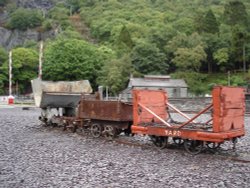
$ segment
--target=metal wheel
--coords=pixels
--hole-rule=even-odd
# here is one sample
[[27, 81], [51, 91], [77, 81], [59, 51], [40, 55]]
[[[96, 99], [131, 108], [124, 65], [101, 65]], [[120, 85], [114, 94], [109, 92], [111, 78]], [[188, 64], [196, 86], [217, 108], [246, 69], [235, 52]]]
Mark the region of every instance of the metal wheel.
[[67, 129], [67, 124], [65, 122], [63, 125], [63, 131], [66, 131]]
[[104, 137], [109, 140], [113, 140], [115, 138], [116, 134], [116, 132], [115, 127], [114, 127], [110, 125], [105, 125], [104, 130]]
[[92, 124], [91, 127], [90, 132], [91, 130], [91, 135], [95, 138], [97, 138], [101, 136], [102, 134], [102, 126], [99, 124]]
[[172, 138], [174, 143], [180, 146], [181, 145], [184, 143], [184, 140], [179, 137], [174, 137]]
[[131, 129], [128, 128], [124, 130], [124, 132], [126, 136], [130, 136], [131, 133]]
[[206, 145], [209, 149], [216, 149], [220, 147], [221, 143], [211, 142], [207, 142]]
[[75, 133], [77, 129], [78, 128], [76, 124], [72, 124], [71, 130], [73, 134], [74, 133]]
[[184, 141], [184, 147], [187, 152], [194, 155], [198, 154], [202, 151], [203, 147], [203, 141], [195, 140], [191, 140], [187, 139], [185, 140]]
[[154, 145], [159, 148], [162, 149], [166, 148], [168, 143], [168, 137], [162, 136], [150, 136], [151, 139]]

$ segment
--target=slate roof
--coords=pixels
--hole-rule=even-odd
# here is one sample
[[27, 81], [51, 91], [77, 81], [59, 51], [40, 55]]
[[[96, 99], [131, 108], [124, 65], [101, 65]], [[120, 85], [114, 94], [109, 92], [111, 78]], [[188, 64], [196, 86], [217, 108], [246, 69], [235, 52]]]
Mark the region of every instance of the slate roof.
[[160, 80], [154, 79], [136, 78], [130, 78], [130, 81], [128, 87], [163, 87], [168, 88], [179, 87], [186, 88], [188, 87], [186, 83], [183, 79], [176, 79]]

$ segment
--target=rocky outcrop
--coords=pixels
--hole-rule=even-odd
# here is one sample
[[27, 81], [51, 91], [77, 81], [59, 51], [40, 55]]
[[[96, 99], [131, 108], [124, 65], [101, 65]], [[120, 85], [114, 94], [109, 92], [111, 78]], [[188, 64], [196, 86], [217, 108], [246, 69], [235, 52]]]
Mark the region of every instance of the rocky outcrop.
[[35, 30], [20, 31], [18, 30], [9, 30], [5, 28], [1, 27], [0, 28], [0, 45], [8, 50], [14, 47], [19, 46], [21, 46], [26, 43], [24, 42], [31, 41], [37, 41], [44, 40], [48, 38], [52, 38], [55, 37], [55, 31], [53, 31], [53, 30], [41, 33]]
[[[9, 17], [9, 15], [6, 9], [2, 8], [0, 12], [0, 46], [1, 46], [8, 50], [14, 47], [18, 46], [22, 46], [26, 42], [31, 40], [33, 41], [37, 41], [44, 40], [48, 38], [52, 38], [55, 37], [56, 33], [54, 30], [43, 32], [39, 32], [35, 29], [30, 29], [26, 31], [14, 30], [9, 30], [4, 27], [4, 26], [7, 21]], [[12, 0], [12, 3], [16, 3], [17, 7], [21, 7], [35, 9], [39, 9], [44, 11], [48, 11], [50, 9], [58, 2], [62, 2], [65, 0], [16, 0]]]
[[[41, 9], [46, 10], [50, 9], [55, 5], [53, 4], [57, 1], [49, 0], [41, 0], [43, 1], [39, 0], [16, 0], [16, 3], [18, 7], [30, 8], [35, 9]], [[58, 3], [61, 0], [57, 0]]]

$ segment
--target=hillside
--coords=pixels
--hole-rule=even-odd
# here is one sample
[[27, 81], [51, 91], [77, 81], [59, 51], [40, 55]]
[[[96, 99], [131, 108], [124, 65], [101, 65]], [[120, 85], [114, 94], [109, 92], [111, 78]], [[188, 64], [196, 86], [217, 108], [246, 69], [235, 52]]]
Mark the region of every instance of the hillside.
[[[2, 26], [0, 30], [1, 36], [10, 36], [0, 38], [0, 44], [7, 49], [17, 46], [31, 47], [32, 40], [37, 41], [41, 39], [47, 41], [48, 46], [53, 45], [53, 41], [46, 39], [55, 37], [55, 42], [59, 40], [70, 40], [87, 41], [87, 45], [97, 49], [92, 51], [99, 53], [90, 58], [103, 57], [95, 73], [89, 69], [94, 75], [90, 75], [87, 70], [83, 70], [85, 76], [92, 81], [94, 85], [100, 84], [111, 87], [111, 91], [116, 94], [125, 87], [130, 75], [140, 76], [144, 74], [169, 74], [177, 78], [183, 78], [189, 83], [191, 93], [202, 94], [209, 92], [212, 84], [227, 84], [227, 76], [223, 76], [218, 79], [213, 79], [214, 75], [226, 75], [229, 70], [234, 85], [247, 85], [250, 76], [242, 73], [247, 71], [249, 67], [250, 55], [250, 2], [246, 0], [189, 0], [185, 1], [179, 0], [125, 0], [110, 0], [106, 1], [92, 0], [34, 1], [8, 1], [2, 8], [0, 22]], [[16, 11], [21, 15], [24, 11], [20, 7], [36, 10], [30, 14], [36, 15], [37, 21], [32, 20], [24, 25], [22, 21], [13, 19]], [[58, 76], [51, 72], [49, 67], [51, 60], [55, 64], [53, 57], [46, 56], [46, 51], [50, 51], [50, 47], [45, 50], [45, 68], [48, 72], [44, 74], [45, 79], [51, 79], [55, 80], [62, 79], [62, 75]], [[86, 63], [86, 57], [78, 57], [69, 51], [69, 55], [78, 62]], [[64, 69], [60, 73], [67, 72], [69, 65], [73, 63], [65, 57], [63, 64]], [[68, 76], [67, 79], [72, 79], [76, 76]], [[20, 40], [17, 36], [22, 36], [24, 40]], [[18, 6], [13, 8], [13, 2]], [[65, 47], [64, 52], [69, 49]]]

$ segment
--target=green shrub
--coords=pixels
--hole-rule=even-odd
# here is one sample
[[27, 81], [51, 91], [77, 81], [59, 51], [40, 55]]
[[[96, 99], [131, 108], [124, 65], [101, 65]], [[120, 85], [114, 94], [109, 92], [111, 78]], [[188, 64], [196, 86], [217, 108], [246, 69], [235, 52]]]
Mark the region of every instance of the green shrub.
[[234, 76], [231, 77], [231, 85], [234, 86], [246, 86], [247, 84], [247, 82], [242, 78], [244, 77], [234, 75]]
[[0, 6], [4, 6], [7, 2], [7, 0], [0, 0]]
[[48, 19], [49, 20], [45, 20], [42, 24], [42, 28], [44, 31], [48, 31], [52, 29], [53, 27], [53, 25], [52, 20]]
[[33, 10], [21, 8], [20, 8], [11, 14], [11, 15], [10, 19], [8, 23], [8, 27], [9, 27], [12, 29], [25, 30], [29, 28], [33, 28], [41, 25], [43, 20], [43, 18], [41, 12], [37, 11], [38, 10]]
[[208, 76], [200, 73], [192, 72], [186, 72], [182, 71], [184, 72], [177, 72], [171, 75], [174, 78], [184, 79], [186, 82], [189, 88], [189, 92], [196, 95], [203, 95], [207, 93], [210, 86], [205, 85], [204, 83]]

